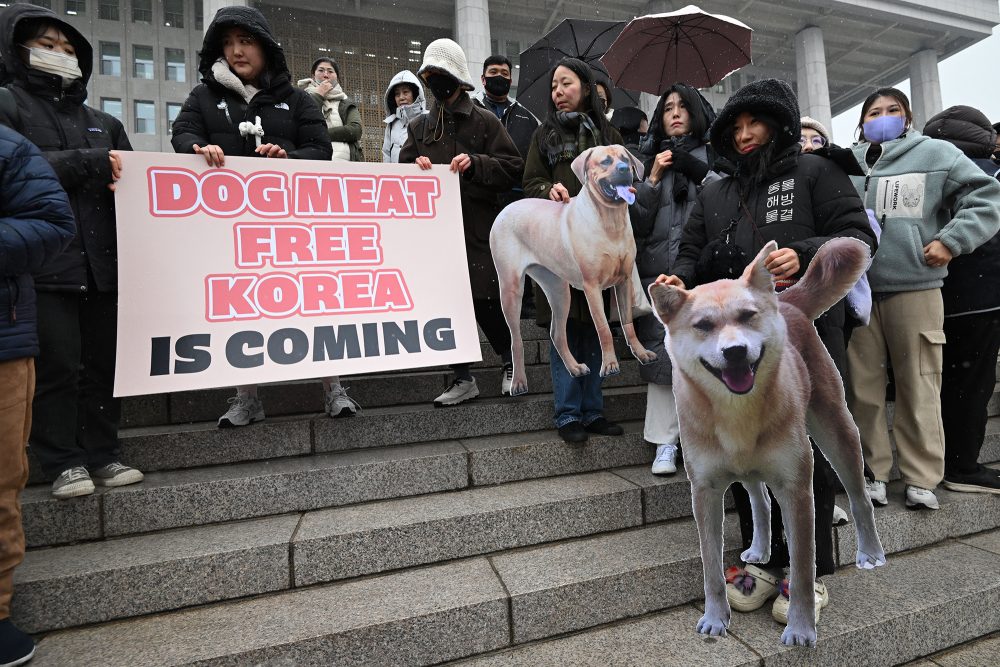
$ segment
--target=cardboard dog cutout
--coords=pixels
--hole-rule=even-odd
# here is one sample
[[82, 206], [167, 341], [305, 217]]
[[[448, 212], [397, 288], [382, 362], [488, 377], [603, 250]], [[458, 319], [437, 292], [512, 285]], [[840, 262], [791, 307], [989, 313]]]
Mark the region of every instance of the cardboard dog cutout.
[[673, 364], [673, 384], [704, 569], [706, 609], [696, 628], [699, 633], [724, 636], [731, 620], [723, 569], [723, 494], [732, 482], [742, 482], [750, 495], [754, 527], [752, 544], [740, 557], [748, 563], [766, 563], [770, 557], [770, 505], [765, 483], [782, 507], [790, 556], [790, 603], [787, 626], [781, 637], [782, 644], [814, 646], [817, 638], [814, 605], [815, 557], [812, 483], [813, 461], [807, 432], [832, 465], [846, 489], [857, 534], [856, 566], [867, 570], [886, 563], [875, 525], [872, 504], [865, 492], [860, 436], [845, 402], [842, 380], [812, 321], [841, 299], [857, 281], [869, 265], [869, 247], [858, 240], [844, 238], [828, 241], [819, 250], [799, 282], [777, 295], [763, 261], [778, 245], [769, 241], [738, 280], [721, 280], [688, 290], [653, 283], [648, 289], [655, 311], [668, 330], [667, 345]]
[[524, 199], [507, 206], [496, 219], [490, 234], [490, 246], [498, 274], [502, 309], [511, 334], [513, 370], [511, 396], [527, 393], [520, 315], [525, 275], [529, 276], [543, 289], [552, 311], [550, 334], [553, 344], [570, 374], [576, 378], [592, 371], [574, 358], [568, 347], [566, 333], [571, 286], [584, 292], [602, 349], [601, 377], [617, 374], [620, 370], [603, 305], [602, 290], [613, 286], [611, 307], [618, 310], [627, 342], [634, 356], [642, 363], [652, 362], [657, 356], [643, 347], [636, 336], [632, 322], [633, 291], [631, 285], [636, 248], [628, 213], [628, 204], [635, 200], [632, 188], [634, 172], [641, 180], [643, 167], [622, 145], [594, 147], [581, 153], [570, 165], [584, 188], [567, 203], [538, 199]]

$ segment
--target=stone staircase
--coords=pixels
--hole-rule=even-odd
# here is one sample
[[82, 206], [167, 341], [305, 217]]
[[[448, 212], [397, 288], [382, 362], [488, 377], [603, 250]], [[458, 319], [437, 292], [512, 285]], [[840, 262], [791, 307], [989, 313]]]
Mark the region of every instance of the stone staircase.
[[[461, 660], [473, 665], [896, 665], [947, 651], [948, 661], [984, 648], [951, 648], [1000, 631], [1000, 497], [941, 492], [942, 511], [914, 513], [902, 508], [900, 483], [890, 485], [891, 505], [875, 512], [890, 565], [872, 573], [846, 567], [826, 579], [833, 603], [823, 612], [817, 650], [785, 649], [768, 607], [754, 614], [735, 614], [729, 638], [707, 638], [694, 633], [703, 588], [698, 544], [685, 474], [659, 478], [648, 473], [653, 451], [641, 438], [646, 393], [635, 362], [620, 343], [624, 372], [606, 382], [606, 414], [627, 426], [623, 437], [592, 437], [584, 446], [565, 444], [552, 429], [546, 332], [525, 326], [530, 395], [500, 399], [498, 361], [484, 344], [484, 360], [476, 370], [483, 397], [455, 408], [434, 410], [429, 401], [446, 386], [448, 373], [440, 368], [344, 380], [365, 409], [354, 419], [331, 420], [321, 414], [323, 394], [315, 381], [262, 387], [268, 421], [235, 431], [215, 429], [228, 389], [126, 399], [122, 439], [125, 460], [148, 472], [144, 483], [67, 501], [52, 500], [47, 483], [36, 476], [22, 498], [29, 553], [15, 574], [14, 622], [40, 639], [36, 665], [429, 665]], [[836, 528], [838, 563], [853, 563], [853, 527]], [[993, 417], [982, 460], [1000, 463], [1000, 417]], [[739, 528], [727, 523], [728, 562], [735, 562]], [[990, 413], [1000, 412], [996, 395]]]

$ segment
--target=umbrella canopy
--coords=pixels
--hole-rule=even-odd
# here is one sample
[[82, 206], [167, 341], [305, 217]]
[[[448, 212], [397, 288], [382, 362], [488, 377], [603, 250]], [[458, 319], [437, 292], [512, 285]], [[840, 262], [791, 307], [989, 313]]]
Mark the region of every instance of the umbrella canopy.
[[569, 57], [580, 59], [591, 67], [597, 81], [604, 81], [611, 89], [615, 106], [637, 105], [638, 95], [631, 91], [615, 89], [610, 76], [599, 59], [620, 34], [625, 25], [624, 21], [607, 21], [580, 19], [565, 19], [537, 42], [521, 53], [517, 100], [542, 119], [546, 115], [551, 86], [548, 73], [561, 59]]
[[739, 21], [726, 16], [705, 13], [693, 4], [677, 11], [640, 17], [630, 21], [601, 59], [616, 85], [658, 95], [672, 84], [679, 81], [698, 88], [705, 88], [715, 85], [732, 72], [751, 62], [751, 43], [752, 29]]

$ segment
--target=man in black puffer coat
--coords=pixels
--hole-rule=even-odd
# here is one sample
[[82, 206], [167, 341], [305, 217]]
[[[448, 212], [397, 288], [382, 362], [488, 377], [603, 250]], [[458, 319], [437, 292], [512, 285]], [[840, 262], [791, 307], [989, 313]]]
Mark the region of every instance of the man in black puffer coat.
[[142, 473], [120, 463], [118, 436], [121, 403], [113, 397], [117, 327], [117, 249], [115, 204], [112, 188], [122, 168], [118, 151], [132, 150], [120, 120], [83, 104], [93, 61], [93, 48], [75, 28], [58, 18], [52, 11], [27, 4], [16, 4], [0, 12], [0, 53], [6, 90], [0, 90], [0, 107], [6, 110], [4, 121], [41, 149], [69, 197], [78, 231], [70, 246], [36, 276], [40, 345], [31, 447], [46, 476], [54, 479], [53, 496], [64, 498], [92, 493], [95, 485], [118, 486], [142, 481]]
[[[942, 419], [945, 436], [945, 466], [944, 487], [954, 491], [1000, 493], [1000, 478], [997, 471], [979, 464], [979, 454], [985, 438], [989, 403], [995, 388], [997, 358], [1000, 347], [1000, 245], [999, 233], [971, 253], [956, 257], [948, 265], [948, 274], [941, 289], [945, 315], [944, 324], [945, 338], [941, 394]], [[991, 157], [996, 149], [997, 132], [983, 113], [969, 106], [953, 106], [932, 117], [924, 127], [923, 134], [953, 143], [987, 173], [996, 178], [1000, 167]]]
[[[714, 167], [730, 176], [704, 186], [685, 227], [673, 276], [663, 278], [675, 284], [681, 282], [688, 288], [720, 278], [737, 277], [767, 241], [775, 240], [779, 248], [768, 257], [767, 266], [780, 290], [800, 278], [822, 243], [833, 237], [852, 237], [869, 244], [873, 253], [877, 243], [856, 189], [842, 169], [830, 159], [811, 154], [800, 154], [801, 123], [797, 100], [787, 82], [768, 78], [744, 86], [731, 97], [710, 128], [711, 146], [719, 157]], [[814, 445], [814, 477], [816, 577], [834, 572], [832, 522], [836, 483], [835, 473]], [[778, 506], [772, 499], [772, 539], [770, 563], [761, 566], [768, 574], [752, 568], [746, 573], [759, 587], [774, 587], [789, 559]], [[846, 345], [844, 339], [845, 304], [842, 300], [816, 321], [817, 331], [843, 376], [846, 365]], [[724, 236], [728, 229], [733, 243], [743, 251], [743, 258], [730, 267], [720, 267], [718, 262], [706, 262], [702, 255], [710, 243]], [[740, 484], [731, 487], [739, 514], [744, 549], [751, 543], [753, 527], [749, 498]], [[726, 592], [734, 609], [752, 610], [751, 599], [763, 604], [767, 596], [746, 594], [745, 589], [729, 585]], [[730, 268], [734, 275], [720, 270]]]
[[34, 644], [30, 637], [14, 626], [9, 620], [14, 568], [23, 560], [25, 543], [18, 497], [28, 478], [28, 466], [25, 447], [31, 422], [31, 412], [34, 384], [34, 358], [39, 351], [36, 329], [36, 303], [31, 272], [37, 272], [59, 255], [75, 235], [73, 215], [65, 193], [52, 170], [36, 147], [10, 129], [3, 126], [0, 130], [0, 665], [19, 664], [34, 653]]
[[[223, 155], [282, 157], [330, 161], [332, 154], [326, 123], [316, 102], [304, 91], [293, 86], [282, 48], [274, 37], [264, 16], [255, 8], [233, 6], [220, 9], [206, 32], [200, 57], [199, 71], [203, 82], [192, 90], [172, 126], [172, 145], [177, 153], [203, 152], [208, 145], [219, 149]], [[224, 36], [233, 28], [243, 29], [263, 51], [264, 64], [260, 72], [231, 68], [224, 56]]]

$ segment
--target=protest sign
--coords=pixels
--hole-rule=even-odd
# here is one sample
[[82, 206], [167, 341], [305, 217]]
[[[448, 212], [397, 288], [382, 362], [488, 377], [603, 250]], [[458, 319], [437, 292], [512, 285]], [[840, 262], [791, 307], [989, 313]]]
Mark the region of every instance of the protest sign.
[[119, 266], [119, 309], [115, 395], [122, 396], [443, 365], [481, 359], [466, 262], [458, 177], [442, 165], [425, 172], [412, 165], [377, 164], [227, 157], [224, 169], [208, 168], [201, 156], [133, 152], [123, 154], [124, 170], [116, 190]]

